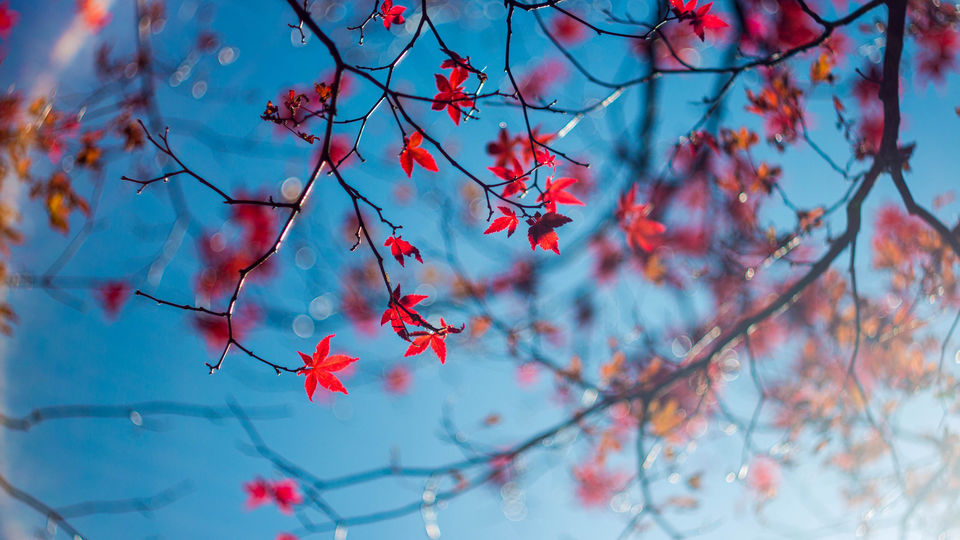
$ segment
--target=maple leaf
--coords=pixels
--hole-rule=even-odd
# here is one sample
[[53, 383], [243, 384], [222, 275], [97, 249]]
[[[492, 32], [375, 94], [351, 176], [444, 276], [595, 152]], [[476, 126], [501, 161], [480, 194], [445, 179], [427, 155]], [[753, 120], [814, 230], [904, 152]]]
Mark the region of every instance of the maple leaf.
[[402, 167], [408, 178], [411, 177], [414, 161], [426, 170], [433, 172], [438, 172], [438, 167], [434, 159], [426, 149], [420, 147], [423, 140], [422, 133], [416, 132], [404, 140], [404, 147], [400, 154], [400, 162]]
[[759, 142], [759, 138], [757, 134], [743, 126], [739, 130], [721, 129], [721, 138], [724, 151], [732, 155], [738, 150], [749, 151], [751, 147], [755, 145]]
[[[553, 165], [546, 163], [541, 158], [541, 150], [538, 148], [546, 145], [556, 138], [556, 133], [551, 133], [541, 134], [539, 125], [528, 132], [526, 136], [522, 135], [517, 135], [517, 140], [521, 150], [521, 157], [524, 162], [537, 161], [541, 164], [545, 164], [552, 167]], [[530, 137], [534, 140], [534, 145], [531, 149]], [[549, 156], [544, 155], [545, 158]]]
[[445, 363], [446, 353], [445, 336], [438, 333], [426, 334], [414, 338], [404, 355], [406, 357], [412, 356], [420, 354], [430, 347], [438, 357], [442, 364]]
[[617, 472], [609, 472], [603, 469], [599, 463], [587, 463], [573, 468], [572, 472], [577, 484], [576, 495], [585, 506], [601, 506], [606, 504], [616, 491], [620, 490], [629, 479], [625, 474]]
[[229, 338], [232, 326], [232, 334], [234, 339], [241, 340], [250, 329], [255, 326], [260, 318], [259, 310], [253, 306], [249, 304], [236, 311], [231, 325], [229, 326], [225, 317], [206, 315], [202, 315], [193, 319], [193, 324], [205, 341], [211, 351], [222, 350]]
[[292, 514], [293, 510], [292, 506], [300, 504], [304, 501], [299, 491], [297, 484], [294, 480], [289, 479], [285, 479], [273, 483], [271, 487], [273, 498], [280, 511], [286, 514]]
[[330, 334], [318, 343], [316, 350], [311, 357], [298, 351], [305, 365], [297, 373], [306, 376], [305, 387], [308, 397], [312, 402], [314, 393], [318, 384], [331, 392], [337, 392], [348, 393], [340, 381], [332, 372], [340, 371], [359, 359], [349, 357], [345, 355], [336, 355], [328, 356], [329, 350], [329, 341], [334, 335]]
[[502, 195], [504, 197], [509, 197], [518, 193], [522, 193], [527, 189], [525, 181], [527, 175], [519, 161], [514, 157], [510, 168], [503, 166], [488, 167], [489, 170], [500, 179], [508, 181], [504, 188]]
[[687, 20], [695, 33], [703, 42], [705, 38], [705, 30], [709, 29], [713, 30], [723, 28], [729, 25], [718, 16], [709, 13], [712, 6], [712, 2], [696, 8], [697, 0], [690, 0], [684, 5], [682, 0], [669, 0], [675, 15], [679, 21]]
[[646, 251], [651, 251], [656, 247], [659, 236], [665, 232], [666, 228], [663, 224], [647, 217], [653, 209], [652, 205], [636, 203], [637, 187], [635, 183], [627, 192], [620, 197], [615, 215], [619, 222], [621, 227], [627, 234], [627, 242], [630, 247], [639, 247]]
[[748, 470], [747, 484], [758, 496], [765, 499], [774, 497], [777, 493], [780, 481], [780, 466], [778, 462], [766, 456], [761, 455], [755, 457]]
[[917, 55], [918, 65], [918, 72], [929, 80], [940, 83], [944, 81], [947, 70], [955, 69], [955, 61], [957, 53], [960, 48], [960, 34], [948, 27], [932, 30], [921, 33], [918, 37], [917, 42], [920, 48]]
[[551, 59], [543, 61], [540, 65], [535, 67], [520, 79], [517, 84], [517, 90], [527, 99], [532, 99], [536, 100], [543, 99], [551, 89], [551, 85], [566, 79], [567, 72], [564, 64], [557, 60]]
[[470, 63], [470, 57], [463, 58], [453, 51], [448, 51], [449, 58], [445, 60], [441, 63], [441, 69], [451, 69], [472, 67]]
[[468, 99], [467, 95], [463, 91], [463, 82], [468, 78], [469, 74], [465, 69], [457, 67], [451, 71], [449, 77], [445, 77], [441, 74], [435, 74], [435, 81], [438, 92], [433, 99], [432, 110], [438, 110], [447, 109], [448, 114], [455, 124], [459, 125], [461, 114], [461, 107], [470, 108], [474, 107], [474, 102]]
[[124, 281], [121, 280], [117, 281], [110, 281], [102, 285], [97, 288], [97, 294], [105, 313], [110, 317], [115, 317], [129, 295], [130, 291], [130, 286]]
[[384, 389], [389, 393], [399, 395], [407, 393], [412, 382], [412, 375], [409, 368], [402, 364], [398, 364], [386, 372], [384, 376]]
[[95, 34], [103, 28], [110, 22], [112, 17], [103, 3], [99, 0], [77, 0], [77, 10], [85, 23]]
[[[627, 238], [627, 243], [632, 247], [639, 247], [648, 252], [653, 250], [657, 244], [655, 239], [665, 232], [666, 228], [664, 224], [648, 219], [644, 216], [637, 216], [626, 226]], [[649, 207], [648, 205], [643, 205]]]
[[395, 237], [391, 236], [386, 241], [384, 246], [390, 246], [392, 256], [404, 267], [404, 256], [413, 256], [418, 262], [423, 263], [419, 250], [410, 243], [405, 241], [399, 236]]
[[825, 214], [825, 209], [821, 206], [808, 211], [802, 210], [797, 210], [797, 215], [799, 223], [799, 227], [804, 230], [809, 230], [822, 224], [822, 218]]
[[673, 399], [669, 399], [665, 404], [661, 401], [657, 401], [651, 404], [649, 415], [650, 419], [651, 432], [659, 437], [665, 437], [672, 433], [682, 425], [686, 416], [683, 410], [679, 407], [677, 400]]
[[545, 210], [550, 213], [557, 213], [557, 204], [574, 205], [584, 206], [583, 202], [565, 190], [579, 181], [574, 178], [559, 178], [554, 181], [552, 177], [548, 177], [546, 181], [546, 185], [543, 193], [537, 198], [537, 202], [543, 202]]
[[539, 213], [527, 220], [529, 226], [528, 233], [528, 239], [533, 251], [538, 246], [545, 250], [552, 250], [559, 255], [559, 249], [558, 236], [554, 229], [572, 221], [570, 218], [554, 212], [549, 212], [541, 216]]
[[271, 488], [269, 483], [265, 480], [257, 477], [254, 481], [245, 483], [243, 486], [244, 491], [249, 495], [246, 503], [246, 507], [251, 510], [269, 502], [271, 498]]
[[8, 38], [13, 28], [17, 24], [19, 17], [19, 13], [10, 9], [8, 1], [0, 2], [0, 37], [5, 39]]
[[811, 82], [815, 84], [821, 82], [827, 81], [832, 83], [834, 78], [831, 72], [833, 63], [829, 55], [823, 52], [811, 66], [810, 74]]
[[537, 164], [546, 166], [555, 169], [556, 167], [556, 156], [550, 153], [546, 150], [535, 150], [535, 160]]
[[565, 15], [556, 17], [551, 22], [551, 34], [560, 42], [566, 45], [573, 45], [583, 40], [586, 34], [585, 27], [580, 22], [573, 18]]
[[275, 540], [298, 540], [298, 537], [290, 533], [278, 533], [278, 534], [275, 538]]
[[380, 13], [385, 29], [389, 30], [392, 24], [403, 24], [405, 20], [402, 14], [407, 8], [403, 6], [394, 6], [393, 0], [383, 0], [383, 3], [381, 4]]
[[55, 229], [65, 234], [69, 231], [69, 218], [72, 210], [79, 210], [85, 214], [90, 215], [90, 205], [74, 191], [70, 177], [62, 171], [56, 171], [46, 183], [37, 183], [30, 191], [31, 198], [37, 198], [45, 195], [45, 206], [48, 213], [50, 226]]
[[381, 318], [381, 326], [390, 321], [395, 332], [402, 335], [406, 330], [404, 325], [408, 324], [416, 326], [420, 324], [419, 314], [411, 308], [428, 297], [425, 295], [412, 295], [400, 296], [400, 285], [398, 285], [394, 291], [388, 307], [384, 312]]
[[502, 167], [511, 161], [516, 159], [515, 147], [521, 142], [519, 137], [511, 137], [505, 128], [501, 128], [495, 141], [488, 143], [486, 147], [486, 152], [491, 155], [496, 157], [496, 167]]
[[539, 374], [536, 363], [530, 362], [526, 362], [517, 367], [515, 376], [518, 386], [523, 387], [530, 387], [536, 384]]
[[[259, 205], [232, 205], [231, 210], [231, 220], [237, 222], [243, 233], [243, 243], [258, 251], [266, 250], [275, 240], [278, 223], [278, 216], [269, 206]], [[254, 199], [267, 199], [267, 194], [253, 195], [241, 190], [238, 194], [241, 198]]]
[[434, 332], [430, 333], [424, 332], [418, 332], [414, 334], [414, 338], [404, 355], [406, 357], [418, 355], [425, 351], [428, 347], [431, 348], [441, 361], [441, 364], [445, 363], [446, 355], [446, 348], [445, 339], [450, 334], [456, 334], [462, 332], [465, 328], [465, 324], [458, 328], [447, 324], [442, 317], [440, 320], [440, 328]]
[[517, 215], [510, 208], [503, 206], [498, 206], [498, 210], [505, 215], [494, 220], [484, 233], [485, 234], [489, 234], [507, 229], [508, 237], [512, 236], [516, 229], [519, 222]]

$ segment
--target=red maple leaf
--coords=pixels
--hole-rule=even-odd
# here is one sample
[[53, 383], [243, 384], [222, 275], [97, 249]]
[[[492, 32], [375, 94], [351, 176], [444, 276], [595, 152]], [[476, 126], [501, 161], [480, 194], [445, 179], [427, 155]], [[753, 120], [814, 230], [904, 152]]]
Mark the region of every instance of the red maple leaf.
[[625, 474], [617, 472], [607, 472], [598, 463], [589, 463], [574, 467], [573, 474], [577, 484], [576, 495], [585, 506], [601, 506], [606, 504], [617, 490], [621, 490], [628, 479]]
[[412, 382], [412, 375], [409, 368], [402, 364], [398, 364], [386, 372], [384, 376], [384, 389], [389, 393], [399, 395], [407, 393]]
[[445, 363], [446, 355], [446, 349], [445, 338], [452, 333], [459, 333], [463, 331], [464, 325], [459, 328], [448, 325], [441, 317], [440, 324], [440, 329], [433, 333], [419, 332], [418, 331], [404, 355], [406, 357], [422, 354], [429, 346], [440, 359], [441, 364]]
[[463, 58], [453, 51], [446, 51], [450, 57], [441, 63], [441, 69], [451, 69], [471, 67], [470, 61], [470, 57]]
[[291, 514], [293, 510], [293, 505], [301, 504], [304, 500], [299, 492], [297, 483], [291, 479], [285, 479], [277, 481], [268, 481], [258, 477], [251, 482], [245, 483], [243, 487], [248, 495], [246, 506], [250, 510], [272, 501], [276, 503], [282, 513]]
[[517, 89], [522, 96], [528, 100], [537, 100], [542, 99], [549, 93], [552, 84], [560, 82], [567, 77], [567, 72], [563, 63], [555, 59], [550, 59], [535, 67], [520, 79], [517, 84]]
[[243, 485], [243, 489], [249, 495], [245, 506], [249, 509], [253, 509], [269, 502], [271, 498], [271, 491], [270, 484], [265, 480], [261, 478], [256, 479]]
[[441, 361], [442, 364], [445, 363], [446, 351], [445, 336], [437, 333], [416, 336], [411, 343], [404, 355], [406, 357], [412, 356], [420, 354], [430, 347]]
[[[666, 229], [665, 225], [656, 221], [646, 218], [644, 214], [636, 217], [625, 226], [628, 245], [632, 247], [639, 247], [646, 251], [652, 251], [658, 244], [659, 237], [664, 233]], [[649, 205], [643, 205], [648, 208], [644, 212], [649, 212]]]
[[489, 234], [506, 229], [509, 237], [514, 233], [519, 222], [517, 215], [510, 208], [503, 206], [498, 206], [498, 210], [505, 215], [494, 220], [484, 233], [485, 234]]
[[946, 70], [955, 69], [955, 61], [957, 53], [960, 48], [960, 35], [953, 29], [946, 27], [945, 28], [923, 32], [918, 35], [917, 42], [919, 49], [917, 56], [919, 72], [930, 80], [941, 84], [945, 79]]
[[298, 540], [298, 537], [290, 533], [278, 533], [278, 534], [275, 538], [275, 540]]
[[9, 2], [5, 1], [0, 2], [0, 37], [5, 39], [8, 38], [13, 28], [17, 24], [19, 17], [19, 13], [10, 9]]
[[388, 307], [384, 312], [381, 318], [381, 326], [390, 321], [395, 332], [402, 335], [406, 330], [405, 325], [408, 324], [416, 326], [420, 324], [419, 314], [411, 308], [428, 297], [425, 295], [412, 295], [400, 296], [400, 285], [398, 285], [394, 291]]
[[693, 29], [694, 32], [703, 42], [705, 38], [705, 29], [709, 29], [713, 30], [723, 28], [729, 25], [718, 16], [708, 13], [712, 6], [712, 2], [696, 8], [697, 0], [689, 0], [685, 6], [681, 0], [670, 0], [671, 5], [674, 13], [680, 21], [687, 20]]
[[488, 167], [489, 170], [500, 179], [508, 181], [503, 190], [502, 197], [508, 197], [527, 190], [525, 180], [527, 176], [520, 162], [514, 157], [510, 168], [502, 166]]
[[[536, 126], [526, 136], [518, 135], [518, 138], [522, 153], [522, 159], [527, 162], [532, 161], [535, 157], [539, 161], [538, 155], [540, 151], [539, 146], [546, 145], [557, 137], [555, 133], [540, 134], [540, 127]], [[533, 148], [531, 148], [530, 137], [535, 141]], [[545, 164], [541, 160], [540, 164]]]
[[306, 376], [305, 387], [308, 397], [312, 402], [314, 393], [318, 384], [332, 392], [348, 393], [340, 381], [332, 372], [340, 371], [359, 359], [341, 355], [328, 356], [329, 350], [329, 341], [334, 335], [330, 334], [318, 343], [316, 350], [311, 357], [298, 351], [305, 365], [297, 373]]
[[557, 210], [557, 204], [574, 205], [582, 206], [585, 204], [575, 196], [565, 190], [579, 181], [574, 178], [559, 178], [554, 181], [551, 176], [546, 179], [546, 185], [543, 193], [537, 198], [537, 202], [543, 202], [545, 210], [550, 213], [555, 213]]
[[498, 139], [487, 144], [486, 148], [486, 152], [496, 158], [496, 167], [502, 167], [511, 161], [516, 159], [515, 146], [520, 143], [519, 137], [511, 137], [505, 128], [501, 128], [498, 134]]
[[667, 230], [664, 224], [648, 218], [653, 205], [636, 203], [638, 187], [635, 183], [629, 190], [620, 197], [615, 215], [619, 222], [621, 227], [627, 233], [627, 242], [630, 247], [639, 247], [646, 251], [652, 251], [659, 242], [659, 237]]
[[297, 484], [294, 480], [289, 479], [285, 479], [273, 483], [272, 488], [273, 498], [280, 511], [286, 514], [292, 514], [293, 510], [292, 506], [300, 504], [304, 501], [299, 491]]
[[543, 165], [555, 169], [556, 167], [556, 156], [552, 154], [546, 150], [541, 150], [535, 150], [536, 163], [539, 165]]
[[404, 256], [413, 256], [418, 262], [423, 263], [419, 250], [410, 243], [405, 241], [399, 236], [395, 237], [391, 236], [386, 241], [384, 246], [390, 246], [392, 256], [404, 267]]
[[130, 287], [125, 281], [119, 280], [105, 283], [97, 288], [97, 295], [105, 313], [111, 318], [115, 317], [130, 294]]
[[[230, 337], [231, 325], [228, 325], [226, 317], [203, 314], [196, 317], [193, 321], [194, 326], [204, 338], [209, 349], [213, 351], [222, 350]], [[260, 311], [251, 304], [246, 304], [235, 312], [232, 318], [232, 335], [234, 340], [241, 341], [247, 332], [255, 326], [260, 318]]]
[[407, 8], [403, 6], [393, 6], [393, 0], [384, 0], [381, 6], [380, 11], [381, 18], [383, 19], [383, 24], [386, 29], [389, 30], [392, 24], [403, 24], [405, 20], [402, 14]]
[[414, 161], [426, 170], [433, 172], [438, 172], [438, 168], [434, 159], [428, 151], [420, 147], [422, 143], [423, 138], [421, 133], [416, 132], [404, 140], [404, 147], [400, 154], [400, 162], [402, 167], [408, 178], [411, 177]]
[[[267, 250], [276, 239], [276, 232], [278, 228], [277, 215], [271, 208], [265, 205], [245, 204], [231, 205], [231, 219], [237, 222], [243, 233], [243, 244], [257, 251]], [[254, 196], [242, 190], [238, 192], [238, 197], [244, 199], [257, 199], [266, 200], [269, 194], [263, 193]], [[251, 254], [251, 259], [255, 260], [256, 256]]]
[[449, 77], [445, 77], [441, 74], [435, 74], [435, 80], [438, 93], [433, 97], [434, 102], [431, 107], [434, 110], [441, 110], [446, 108], [449, 115], [456, 125], [459, 125], [461, 114], [461, 107], [466, 108], [472, 108], [474, 104], [463, 91], [463, 82], [468, 78], [469, 74], [465, 69], [457, 67], [451, 71]]
[[580, 42], [586, 37], [586, 27], [574, 18], [565, 15], [554, 17], [551, 23], [551, 34], [561, 43], [568, 45], [573, 45]]
[[572, 221], [570, 218], [553, 212], [549, 212], [541, 216], [539, 213], [527, 220], [529, 225], [528, 234], [528, 238], [533, 251], [538, 246], [545, 250], [552, 250], [559, 255], [559, 249], [558, 236], [554, 229]]

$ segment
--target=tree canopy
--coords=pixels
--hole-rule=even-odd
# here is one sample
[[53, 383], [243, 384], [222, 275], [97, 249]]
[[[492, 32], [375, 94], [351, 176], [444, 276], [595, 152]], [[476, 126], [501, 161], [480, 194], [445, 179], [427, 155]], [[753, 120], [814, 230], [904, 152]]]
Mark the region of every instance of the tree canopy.
[[0, 1], [0, 276], [0, 328], [7, 336], [0, 356], [0, 536], [12, 538], [451, 538], [953, 537], [960, 481], [958, 350], [960, 223], [952, 173], [960, 111], [958, 5], [932, 1], [699, 0], [272, 0], [268, 2], [173, 0], [22, 2]]

